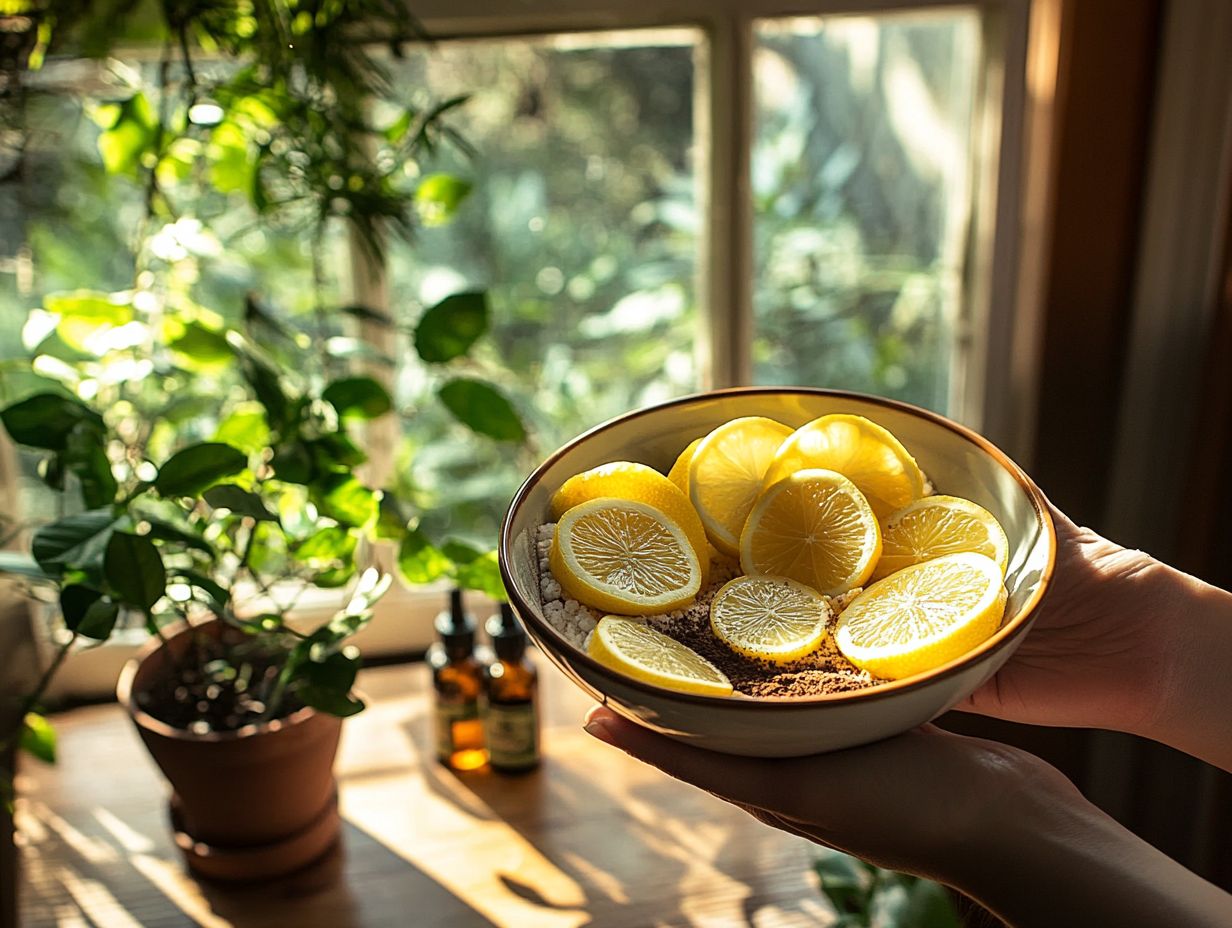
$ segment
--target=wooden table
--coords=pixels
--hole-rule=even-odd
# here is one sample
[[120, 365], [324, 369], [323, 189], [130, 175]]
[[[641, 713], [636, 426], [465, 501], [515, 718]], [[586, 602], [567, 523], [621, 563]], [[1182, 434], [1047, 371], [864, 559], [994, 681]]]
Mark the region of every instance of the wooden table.
[[125, 928], [193, 925], [292, 928], [367, 926], [572, 928], [576, 926], [787, 926], [829, 924], [833, 917], [811, 874], [812, 845], [771, 829], [695, 788], [676, 782], [584, 734], [579, 722], [589, 700], [543, 659], [544, 763], [534, 774], [512, 779], [488, 771], [454, 774], [433, 761], [427, 672], [418, 664], [367, 670], [358, 684], [371, 698], [370, 709], [346, 723], [337, 767], [345, 825], [343, 851], [313, 872], [272, 887], [227, 889], [199, 884], [186, 875], [171, 842], [164, 812], [167, 789], [124, 712], [116, 706], [85, 707], [58, 715], [61, 761], [56, 768], [27, 763], [19, 784], [18, 827], [23, 832], [25, 873], [22, 907], [24, 928]]

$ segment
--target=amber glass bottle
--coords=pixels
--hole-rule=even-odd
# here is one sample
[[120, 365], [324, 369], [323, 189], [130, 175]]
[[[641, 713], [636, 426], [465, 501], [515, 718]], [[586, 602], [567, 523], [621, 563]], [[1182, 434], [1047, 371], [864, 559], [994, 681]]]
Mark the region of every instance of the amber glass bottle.
[[465, 612], [461, 589], [451, 591], [450, 608], [437, 616], [434, 626], [439, 638], [428, 651], [427, 659], [432, 671], [435, 702], [435, 737], [438, 760], [457, 770], [472, 770], [483, 766], [487, 761], [483, 725], [480, 715], [480, 702], [483, 686], [483, 665], [475, 655], [475, 620]]
[[485, 667], [483, 676], [485, 699], [485, 733], [491, 767], [498, 772], [519, 773], [534, 769], [539, 763], [539, 719], [537, 670], [526, 656], [527, 636], [508, 604], [502, 604], [499, 612], [491, 616], [485, 627], [493, 647], [495, 659]]

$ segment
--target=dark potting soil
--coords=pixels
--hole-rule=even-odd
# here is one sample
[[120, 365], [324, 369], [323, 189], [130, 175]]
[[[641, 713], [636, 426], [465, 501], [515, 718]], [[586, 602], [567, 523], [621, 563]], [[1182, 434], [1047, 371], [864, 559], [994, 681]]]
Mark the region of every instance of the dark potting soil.
[[[237, 630], [226, 629], [221, 637], [199, 631], [194, 633], [191, 645], [168, 673], [158, 676], [146, 689], [133, 694], [137, 706], [153, 717], [175, 728], [198, 734], [233, 731], [254, 723], [270, 721], [273, 717], [268, 710], [287, 651], [265, 641], [255, 641]], [[303, 703], [285, 691], [279, 700], [276, 717], [283, 718], [302, 708]]]

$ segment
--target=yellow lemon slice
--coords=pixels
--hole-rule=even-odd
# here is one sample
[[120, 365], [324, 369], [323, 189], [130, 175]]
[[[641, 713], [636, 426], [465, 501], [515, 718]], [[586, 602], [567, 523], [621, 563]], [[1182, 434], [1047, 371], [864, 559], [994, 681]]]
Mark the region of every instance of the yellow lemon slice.
[[670, 637], [640, 622], [609, 614], [601, 619], [590, 638], [588, 653], [601, 663], [642, 681], [689, 693], [724, 696], [731, 695], [733, 688], [727, 677], [703, 657]]
[[865, 583], [872, 574], [882, 549], [881, 530], [871, 507], [852, 481], [835, 471], [820, 469], [801, 470], [765, 489], [755, 503], [741, 535], [740, 562], [745, 574], [769, 574], [788, 577], [828, 596], [836, 596]]
[[549, 553], [549, 564], [554, 576], [569, 597], [597, 609], [629, 615], [645, 615], [668, 611], [689, 604], [699, 591], [701, 574], [697, 554], [681, 526], [659, 510], [643, 502], [602, 497], [570, 508], [558, 521]]
[[677, 458], [668, 474], [668, 478], [687, 496], [689, 495], [689, 469], [695, 451], [705, 436], [693, 440]]
[[866, 497], [880, 520], [920, 497], [924, 490], [922, 475], [914, 459], [888, 430], [859, 415], [833, 414], [820, 417], [799, 428], [784, 442], [765, 475], [765, 485], [769, 486], [801, 469], [822, 468], [839, 472], [852, 481]]
[[709, 549], [705, 530], [690, 500], [669, 478], [647, 465], [625, 461], [618, 461], [602, 465], [569, 478], [554, 494], [551, 501], [552, 517], [557, 520], [568, 510], [584, 502], [605, 497], [627, 499], [645, 503], [665, 514], [684, 530], [699, 560], [704, 585], [709, 568]]
[[814, 590], [789, 578], [766, 576], [740, 576], [725, 584], [716, 595], [711, 606], [711, 629], [717, 637], [738, 653], [776, 663], [787, 663], [813, 652], [823, 640], [832, 613], [828, 602]]
[[738, 557], [740, 534], [748, 514], [761, 490], [766, 470], [781, 445], [792, 433], [788, 427], [773, 420], [760, 417], [745, 417], [732, 420], [711, 431], [696, 448], [689, 466], [688, 482], [690, 497], [711, 542], [724, 554]]
[[930, 670], [965, 654], [993, 634], [999, 626], [1005, 608], [1006, 594], [999, 565], [985, 555], [970, 552], [946, 555], [905, 568], [876, 583], [857, 596], [839, 616], [834, 635], [839, 650], [857, 666], [880, 678], [898, 679]]
[[1008, 542], [1005, 532], [995, 518], [984, 508], [968, 500], [939, 494], [919, 500], [891, 514], [882, 532], [882, 552], [872, 577], [877, 580], [905, 567], [947, 554], [969, 552], [984, 554], [996, 562], [1004, 575], [1008, 560]]

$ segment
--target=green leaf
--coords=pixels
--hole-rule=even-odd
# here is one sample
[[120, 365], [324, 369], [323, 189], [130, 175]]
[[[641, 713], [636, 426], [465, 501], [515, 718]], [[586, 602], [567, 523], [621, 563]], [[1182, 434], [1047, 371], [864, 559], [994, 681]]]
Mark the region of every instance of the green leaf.
[[913, 928], [906, 919], [910, 901], [908, 889], [901, 881], [895, 878], [897, 874], [883, 871], [883, 876], [876, 884], [868, 904], [869, 921], [871, 925], [899, 928]]
[[210, 507], [227, 509], [238, 515], [250, 517], [259, 521], [278, 521], [278, 517], [268, 509], [260, 496], [233, 484], [219, 484], [205, 491], [203, 497]]
[[500, 573], [497, 552], [491, 551], [468, 562], [457, 565], [454, 572], [454, 578], [457, 585], [463, 589], [476, 590], [497, 601], [505, 601], [507, 596]]
[[460, 566], [469, 564], [482, 556], [482, 551], [464, 542], [454, 539], [447, 539], [441, 546], [441, 552], [456, 565]]
[[473, 189], [472, 183], [464, 179], [449, 174], [437, 173], [424, 176], [415, 192], [415, 201], [421, 220], [426, 227], [445, 225], [451, 220], [459, 207]]
[[344, 432], [324, 433], [306, 444], [315, 464], [316, 472], [329, 472], [340, 468], [351, 469], [366, 461], [368, 456]]
[[341, 523], [358, 527], [365, 526], [377, 517], [378, 501], [374, 492], [348, 473], [333, 473], [323, 478], [311, 486], [311, 496], [319, 511], [324, 515]]
[[76, 630], [78, 634], [84, 637], [100, 641], [106, 640], [112, 634], [119, 615], [119, 605], [108, 597], [104, 597], [91, 605], [82, 618]]
[[143, 514], [140, 518], [149, 524], [150, 528], [148, 533], [151, 538], [166, 542], [178, 543], [207, 555], [212, 559], [216, 556], [216, 552], [210, 543], [201, 536], [186, 528], [182, 528], [170, 522]]
[[342, 696], [348, 693], [353, 685], [362, 663], [359, 650], [352, 645], [338, 650], [325, 650], [319, 660], [310, 650], [310, 659], [301, 665], [300, 671], [307, 682], [314, 687], [335, 692]]
[[340, 416], [364, 419], [372, 419], [391, 411], [393, 404], [389, 393], [380, 383], [369, 377], [353, 377], [334, 381], [327, 386], [322, 394], [322, 398], [333, 405]]
[[98, 590], [84, 585], [70, 584], [61, 589], [60, 600], [61, 613], [66, 627], [84, 637], [100, 641], [108, 638], [114, 629], [119, 613], [118, 604]]
[[14, 442], [36, 448], [58, 451], [66, 450], [69, 436], [79, 425], [100, 435], [104, 432], [103, 418], [80, 401], [58, 393], [46, 392], [36, 394], [9, 406], [0, 412], [0, 418]]
[[104, 563], [104, 574], [108, 584], [121, 601], [147, 612], [165, 593], [167, 579], [165, 568], [158, 550], [148, 537], [118, 531], [113, 533], [107, 545]]
[[310, 448], [304, 442], [296, 441], [279, 448], [275, 452], [270, 463], [277, 479], [288, 483], [309, 484], [316, 473], [316, 464]]
[[822, 890], [839, 914], [864, 911], [872, 881], [870, 871], [857, 858], [832, 850], [815, 862], [814, 869], [818, 876]]
[[99, 333], [134, 321], [134, 311], [127, 295], [86, 290], [50, 294], [44, 297], [43, 304], [46, 310], [60, 316], [56, 331], [62, 341], [72, 349], [98, 356], [102, 351], [97, 344], [92, 344], [92, 339]]
[[76, 630], [85, 616], [88, 609], [101, 599], [104, 595], [102, 591], [91, 587], [79, 584], [67, 584], [61, 589], [59, 599], [61, 613], [65, 626], [71, 631]]
[[949, 891], [943, 886], [931, 880], [919, 879], [909, 888], [909, 899], [902, 928], [961, 928], [962, 923]]
[[96, 570], [102, 567], [104, 553], [116, 520], [110, 508], [89, 511], [61, 519], [40, 528], [32, 538], [31, 553], [40, 566], [51, 574], [60, 575], [66, 567]]
[[138, 92], [119, 105], [115, 122], [98, 136], [98, 148], [106, 171], [110, 174], [138, 174], [147, 155], [156, 155], [157, 127], [158, 121], [153, 107], [143, 93]]
[[453, 294], [427, 310], [417, 324], [414, 335], [415, 347], [420, 357], [428, 363], [443, 363], [466, 354], [477, 339], [487, 330], [489, 313], [486, 292], [475, 291]]
[[521, 442], [526, 438], [525, 429], [518, 415], [508, 400], [487, 383], [469, 378], [459, 378], [446, 382], [437, 393], [444, 404], [457, 419], [477, 433], [502, 441]]
[[383, 540], [401, 541], [408, 529], [410, 518], [398, 497], [391, 490], [384, 490], [381, 494], [378, 505], [378, 516], [375, 532], [376, 537]]
[[349, 694], [340, 694], [335, 691], [321, 688], [309, 684], [298, 687], [296, 691], [300, 699], [307, 705], [324, 713], [344, 718], [355, 715], [364, 710], [366, 704], [361, 700]]
[[25, 752], [49, 764], [54, 764], [56, 760], [57, 739], [54, 729], [44, 716], [30, 711], [24, 718], [20, 737], [19, 746]]
[[219, 480], [243, 471], [247, 466], [247, 457], [243, 452], [229, 445], [215, 442], [209, 442], [189, 446], [176, 453], [162, 465], [153, 486], [165, 497], [195, 496]]
[[316, 532], [294, 548], [296, 557], [314, 567], [329, 567], [340, 561], [348, 560], [353, 554], [357, 541], [356, 537], [346, 528], [339, 526], [330, 526]]
[[210, 183], [221, 193], [248, 192], [252, 186], [256, 164], [244, 129], [232, 121], [222, 121], [212, 130], [206, 152], [210, 163], [209, 176]]
[[245, 379], [249, 384], [256, 398], [265, 410], [267, 421], [271, 429], [282, 429], [289, 421], [290, 405], [277, 371], [263, 360], [249, 351], [238, 351], [241, 363], [241, 370]]
[[76, 475], [81, 485], [83, 501], [88, 508], [99, 508], [114, 503], [117, 490], [117, 484], [105, 449], [106, 445], [105, 437], [92, 423], [83, 422], [77, 424], [67, 437], [66, 448], [61, 457], [63, 464]]
[[221, 422], [212, 440], [230, 445], [250, 455], [261, 453], [270, 443], [270, 430], [260, 406], [256, 404], [244, 404]]
[[414, 584], [430, 583], [448, 574], [453, 564], [437, 547], [432, 544], [421, 530], [417, 528], [407, 531], [399, 546], [397, 565], [400, 574], [407, 583]]
[[216, 366], [229, 363], [234, 360], [234, 352], [223, 333], [209, 328], [196, 321], [183, 322], [183, 332], [168, 342], [168, 348], [190, 361], [205, 366]]

